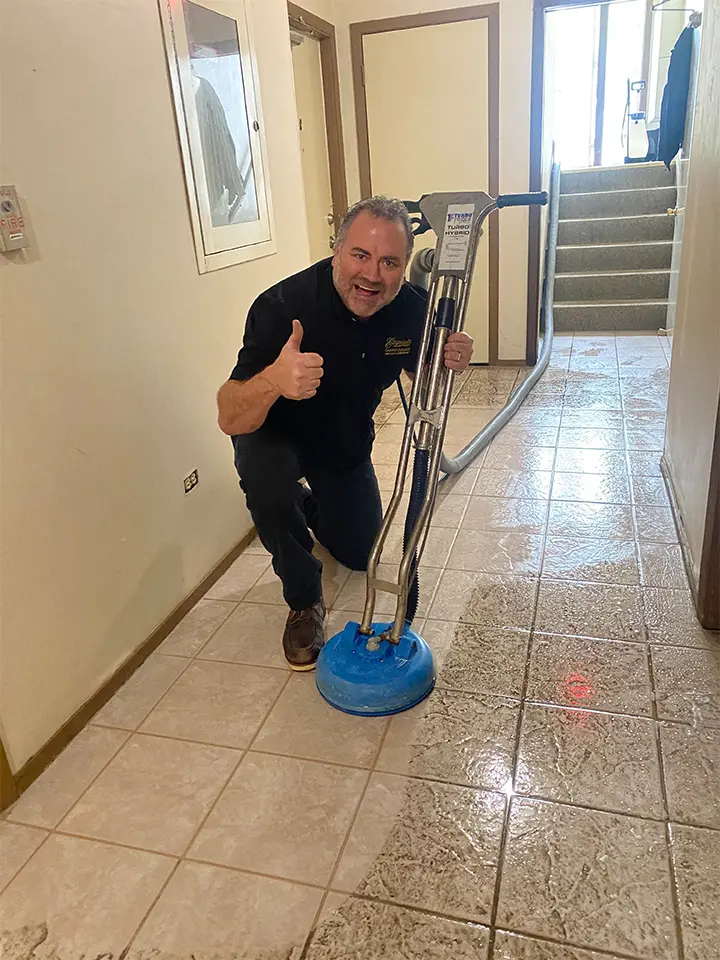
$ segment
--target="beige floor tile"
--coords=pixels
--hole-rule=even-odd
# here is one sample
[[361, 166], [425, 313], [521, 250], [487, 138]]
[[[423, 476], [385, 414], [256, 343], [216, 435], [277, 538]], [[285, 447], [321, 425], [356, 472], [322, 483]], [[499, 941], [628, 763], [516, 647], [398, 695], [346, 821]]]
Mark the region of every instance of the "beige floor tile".
[[516, 444], [501, 444], [494, 440], [485, 459], [484, 466], [489, 469], [497, 469], [519, 471], [525, 470], [548, 471], [553, 470], [555, 455], [555, 446], [544, 447], [531, 445], [523, 446]]
[[562, 423], [563, 427], [590, 429], [600, 428], [605, 429], [622, 429], [625, 422], [623, 414], [618, 411], [598, 411], [583, 409], [564, 408], [562, 414]]
[[463, 470], [458, 474], [451, 475], [441, 483], [440, 491], [455, 495], [468, 495], [473, 493], [478, 478], [479, 472], [484, 462], [488, 450], [484, 450], [472, 461], [471, 465]]
[[551, 800], [658, 819], [663, 817], [663, 807], [659, 765], [654, 723], [650, 720], [567, 708], [526, 705], [523, 716], [515, 791]]
[[429, 616], [433, 619], [469, 623], [505, 628], [514, 627], [525, 631], [531, 627], [537, 592], [537, 581], [526, 578], [448, 570], [442, 575], [436, 597], [431, 607]]
[[287, 666], [282, 647], [282, 637], [289, 609], [284, 605], [257, 604], [245, 602], [240, 604], [197, 656], [202, 659], [280, 668]]
[[359, 623], [362, 619], [363, 611], [359, 610], [352, 611], [338, 610], [329, 612], [326, 620], [325, 631], [325, 638], [327, 640], [344, 629], [347, 624], [352, 621]]
[[522, 406], [513, 417], [511, 422], [515, 425], [542, 427], [559, 427], [561, 420], [562, 412], [559, 408], [555, 409], [535, 409]]
[[659, 507], [636, 505], [634, 509], [639, 540], [673, 543], [678, 543], [678, 537], [671, 509], [667, 507]]
[[501, 886], [497, 925], [611, 952], [615, 951], [648, 960], [674, 960], [677, 956], [669, 866], [663, 824], [617, 815], [528, 800], [513, 801]]
[[84, 791], [123, 745], [129, 735], [125, 732], [93, 726], [89, 726], [82, 730], [58, 757], [22, 795], [7, 814], [11, 819], [27, 824], [51, 828], [55, 827], [80, 797]]
[[494, 951], [494, 960], [621, 960], [616, 955], [600, 954], [593, 951], [588, 951], [553, 942], [542, 941], [516, 934], [497, 930]]
[[601, 450], [564, 447], [558, 449], [555, 467], [556, 471], [566, 473], [581, 473], [585, 474], [627, 477], [627, 464], [624, 452], [616, 450]]
[[640, 579], [635, 544], [632, 540], [627, 541], [604, 539], [583, 539], [548, 537], [545, 546], [543, 565], [543, 576], [549, 578], [573, 580], [596, 581], [621, 584], [637, 585]]
[[438, 686], [473, 693], [480, 693], [519, 698], [521, 694], [528, 646], [529, 634], [525, 632], [496, 629], [474, 625], [428, 620], [420, 632], [432, 649], [436, 665]]
[[561, 705], [643, 716], [652, 716], [652, 693], [647, 652], [644, 644], [619, 642], [585, 638], [536, 634], [533, 639], [530, 673], [527, 694], [528, 699]]
[[[448, 559], [457, 532], [454, 528], [438, 527], [430, 527], [421, 560], [424, 566], [439, 568], [444, 567]], [[384, 546], [382, 557], [385, 562], [398, 563], [402, 560], [403, 553], [404, 526], [400, 525], [392, 525]]]
[[535, 626], [538, 631], [545, 633], [592, 637], [603, 639], [642, 641], [645, 637], [640, 589], [632, 586], [569, 581], [561, 582], [541, 580]]
[[[622, 411], [623, 405], [619, 391], [594, 389], [589, 391], [579, 390], [568, 390], [563, 399], [563, 409], [603, 411], [616, 413]], [[597, 444], [597, 439], [593, 442]]]
[[593, 449], [620, 450], [624, 449], [624, 438], [622, 430], [609, 428], [574, 428], [561, 426], [558, 443], [559, 447]]
[[502, 796], [469, 788], [375, 773], [371, 780], [333, 882], [334, 889], [479, 922], [490, 922], [506, 800]]
[[53, 835], [48, 840], [0, 897], [0, 912], [3, 930], [0, 936], [0, 951], [7, 960], [21, 960], [25, 958], [95, 958], [120, 956], [174, 867], [175, 860], [145, 852], [120, 848], [70, 837]]
[[539, 576], [542, 556], [543, 537], [518, 533], [510, 533], [469, 530], [460, 530], [447, 563], [449, 569], [489, 573]]
[[0, 821], [0, 892], [5, 887], [36, 851], [48, 835], [47, 831], [19, 824]]
[[685, 960], [716, 960], [720, 955], [720, 913], [717, 908], [720, 897], [720, 833], [686, 826], [671, 826], [672, 841], [672, 852], [676, 875], [684, 945]]
[[439, 495], [436, 503], [431, 522], [433, 526], [457, 529], [461, 524], [470, 498], [466, 495], [461, 495], [453, 493], [446, 495]]
[[606, 475], [583, 473], [563, 473], [555, 472], [553, 480], [551, 498], [556, 501], [573, 501], [597, 503], [622, 504], [630, 504], [631, 500], [629, 480], [620, 474], [612, 474]]
[[337, 711], [324, 702], [317, 690], [314, 676], [293, 676], [262, 728], [254, 744], [255, 749], [275, 753], [366, 768], [372, 765], [387, 725], [386, 718], [354, 717]]
[[664, 448], [665, 436], [665, 428], [636, 428], [626, 427], [626, 443], [628, 451], [655, 451], [662, 453]]
[[511, 420], [500, 432], [494, 441], [496, 448], [506, 447], [514, 445], [525, 446], [554, 447], [557, 442], [559, 426], [538, 426], [529, 424], [517, 423]]
[[493, 789], [505, 788], [511, 776], [519, 706], [518, 702], [482, 695], [461, 693], [438, 688], [422, 705], [392, 719], [377, 765], [378, 771], [421, 777]]
[[548, 471], [519, 471], [482, 469], [473, 491], [476, 496], [491, 497], [504, 497], [545, 500], [549, 499], [552, 479], [552, 473]]
[[235, 664], [195, 661], [186, 671], [169, 693], [163, 698], [141, 726], [140, 732], [243, 749], [248, 747], [287, 680], [287, 671]]
[[660, 466], [661, 456], [660, 452], [653, 452], [630, 450], [628, 453], [628, 460], [631, 475], [635, 477], [647, 476], [650, 477], [662, 477]]
[[257, 555], [265, 555], [270, 556], [257, 535], [243, 551], [243, 555], [248, 555], [252, 554]]
[[[484, 496], [472, 496], [462, 526], [463, 530], [482, 530], [503, 531], [511, 533], [544, 534], [547, 525], [548, 505], [546, 501], [539, 500]], [[476, 490], [481, 490], [483, 470]]]
[[327, 884], [367, 781], [366, 771], [293, 758], [250, 753], [245, 757], [200, 832], [189, 853], [189, 857], [294, 880], [323, 885]]
[[667, 492], [664, 481], [662, 477], [642, 476], [636, 476], [632, 478], [632, 490], [634, 503], [646, 506], [652, 506], [667, 507], [669, 503]]
[[235, 608], [235, 603], [221, 600], [215, 600], [203, 599], [198, 602], [163, 642], [158, 649], [157, 653], [186, 657], [194, 657], [216, 630], [232, 612]]
[[422, 960], [451, 957], [455, 960], [486, 960], [489, 942], [488, 928], [474, 924], [451, 920], [379, 902], [372, 902], [331, 893], [326, 903], [321, 921], [314, 933], [306, 960], [368, 960], [378, 958], [385, 960]]
[[670, 819], [685, 823], [720, 829], [720, 731], [681, 724], [666, 724], [660, 726], [664, 773]]
[[163, 960], [192, 958], [210, 960], [292, 958], [299, 957], [322, 898], [322, 891], [314, 888], [247, 874], [212, 866], [185, 862], [181, 864], [141, 929], [126, 960]]
[[680, 546], [676, 545], [642, 542], [639, 548], [643, 582], [646, 586], [689, 589], [682, 553]]
[[696, 647], [707, 647], [716, 650], [720, 649], [720, 634], [708, 631], [700, 626], [689, 589], [672, 589], [644, 588], [643, 595], [645, 618], [650, 642], [663, 644]]
[[239, 557], [226, 572], [208, 591], [205, 596], [210, 599], [239, 601], [243, 599], [248, 591], [266, 571], [270, 565], [270, 558], [262, 555], [244, 554]]
[[373, 443], [372, 456], [372, 460], [375, 465], [397, 465], [400, 451], [400, 445], [396, 442], [383, 442], [378, 439]]
[[[326, 606], [332, 605], [349, 577], [350, 571], [327, 554], [321, 547], [315, 551], [321, 558], [323, 563], [322, 580], [323, 595]], [[282, 583], [270, 566], [266, 572], [248, 592], [245, 598], [246, 602], [283, 605], [287, 610], [283, 596]]]
[[93, 723], [129, 730], [135, 730], [189, 664], [189, 660], [178, 657], [153, 654], [145, 662], [93, 718]]
[[628, 505], [551, 501], [548, 522], [548, 532], [549, 536], [616, 539], [627, 540], [633, 539], [634, 533], [632, 510]]
[[720, 649], [710, 650], [652, 646], [651, 650], [658, 714], [661, 719], [681, 720], [716, 728], [720, 727]]
[[240, 752], [228, 749], [135, 734], [60, 824], [63, 831], [175, 855], [181, 855], [240, 759]]
[[[366, 592], [366, 573], [353, 572], [340, 593], [334, 605], [334, 610], [358, 610], [364, 607]], [[420, 585], [420, 592], [417, 616], [421, 618], [426, 616], [442, 571], [438, 568], [421, 566], [419, 571]], [[397, 601], [396, 595], [377, 591], [375, 613], [382, 617], [394, 615]], [[397, 583], [398, 564], [380, 563], [378, 567], [378, 577]]]

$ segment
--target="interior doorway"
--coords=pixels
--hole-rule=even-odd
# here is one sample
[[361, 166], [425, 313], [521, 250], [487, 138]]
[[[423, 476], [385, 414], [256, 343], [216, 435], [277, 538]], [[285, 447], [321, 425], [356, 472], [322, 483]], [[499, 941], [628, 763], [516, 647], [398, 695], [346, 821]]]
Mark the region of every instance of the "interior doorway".
[[[459, 189], [484, 191], [493, 196], [498, 193], [498, 89], [499, 9], [497, 3], [351, 24], [351, 37], [362, 195], [380, 193], [416, 202], [426, 193]], [[491, 218], [478, 248], [474, 280], [471, 288], [465, 327], [475, 340], [474, 362], [495, 364], [498, 360], [498, 241], [496, 221]], [[422, 82], [414, 87], [407, 85], [408, 63], [422, 72]], [[417, 245], [434, 246], [438, 240], [430, 230], [418, 238]], [[386, 93], [390, 89], [405, 89], [402, 107]]]
[[293, 3], [288, 3], [288, 8], [299, 138], [301, 150], [310, 258], [314, 262], [331, 255], [337, 228], [347, 207], [347, 193], [340, 108], [337, 56], [334, 26]]

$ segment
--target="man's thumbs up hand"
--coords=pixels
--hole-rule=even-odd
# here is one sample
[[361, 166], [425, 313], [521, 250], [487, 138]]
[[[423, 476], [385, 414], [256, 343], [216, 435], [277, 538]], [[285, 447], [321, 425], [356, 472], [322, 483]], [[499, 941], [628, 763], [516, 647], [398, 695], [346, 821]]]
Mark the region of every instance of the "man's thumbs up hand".
[[300, 349], [304, 333], [301, 323], [294, 318], [291, 334], [275, 362], [268, 367], [265, 372], [280, 394], [287, 399], [302, 400], [314, 396], [319, 387], [323, 372], [323, 360], [320, 355], [313, 353], [302, 353]]

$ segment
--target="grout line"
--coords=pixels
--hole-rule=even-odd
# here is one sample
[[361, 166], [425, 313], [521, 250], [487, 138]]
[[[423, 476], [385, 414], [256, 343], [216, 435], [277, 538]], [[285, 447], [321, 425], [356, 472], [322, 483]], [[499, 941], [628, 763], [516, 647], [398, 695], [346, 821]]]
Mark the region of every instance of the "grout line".
[[560, 946], [566, 949], [586, 951], [589, 958], [597, 954], [598, 957], [606, 957], [610, 960], [648, 960], [640, 954], [631, 954], [613, 949], [607, 949], [572, 941], [557, 939], [544, 934], [510, 927], [501, 927], [502, 932], [506, 932], [531, 939], [542, 943]]
[[[521, 740], [524, 717], [524, 708], [530, 677], [532, 658], [534, 629], [537, 617], [540, 595], [540, 588], [538, 583], [533, 611], [530, 621], [530, 633], [528, 641], [515, 737], [514, 755], [510, 783], [510, 793], [506, 798], [503, 825], [501, 834], [491, 912], [488, 956], [493, 956], [495, 943], [497, 918], [499, 906], [502, 877], [509, 838], [511, 811], [515, 795], [515, 787], [520, 757]], [[541, 568], [544, 561], [544, 546], [541, 561]]]
[[[10, 878], [4, 885], [0, 886], [0, 896], [4, 893], [21, 873], [35, 857], [44, 846], [52, 835], [54, 831], [48, 830], [39, 845], [31, 854], [12, 874]], [[2, 822], [9, 822], [19, 826], [29, 827], [32, 825], [6, 820], [4, 817]], [[34, 828], [37, 829], [44, 829], [42, 828]]]

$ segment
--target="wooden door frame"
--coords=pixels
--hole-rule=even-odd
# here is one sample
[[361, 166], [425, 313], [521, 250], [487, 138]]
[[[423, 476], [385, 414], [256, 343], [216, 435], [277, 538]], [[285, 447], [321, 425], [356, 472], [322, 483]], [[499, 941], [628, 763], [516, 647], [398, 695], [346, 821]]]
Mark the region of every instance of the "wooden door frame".
[[720, 401], [719, 399], [711, 466], [705, 527], [698, 582], [697, 611], [700, 622], [705, 629], [720, 630]]
[[[494, 197], [499, 193], [499, 29], [500, 7], [499, 2], [480, 5], [360, 22], [350, 24], [351, 51], [361, 192], [363, 197], [372, 195], [368, 118], [364, 78], [363, 37], [372, 34], [481, 19], [486, 19], [488, 23], [488, 191]], [[498, 327], [499, 241], [497, 218], [492, 216], [487, 224], [489, 255], [488, 330], [488, 351], [490, 364], [498, 364], [499, 334]]]
[[289, 23], [294, 30], [319, 40], [325, 113], [331, 192], [335, 222], [334, 227], [338, 227], [348, 206], [347, 184], [341, 110], [338, 59], [335, 26], [292, 2], [287, 2]]

